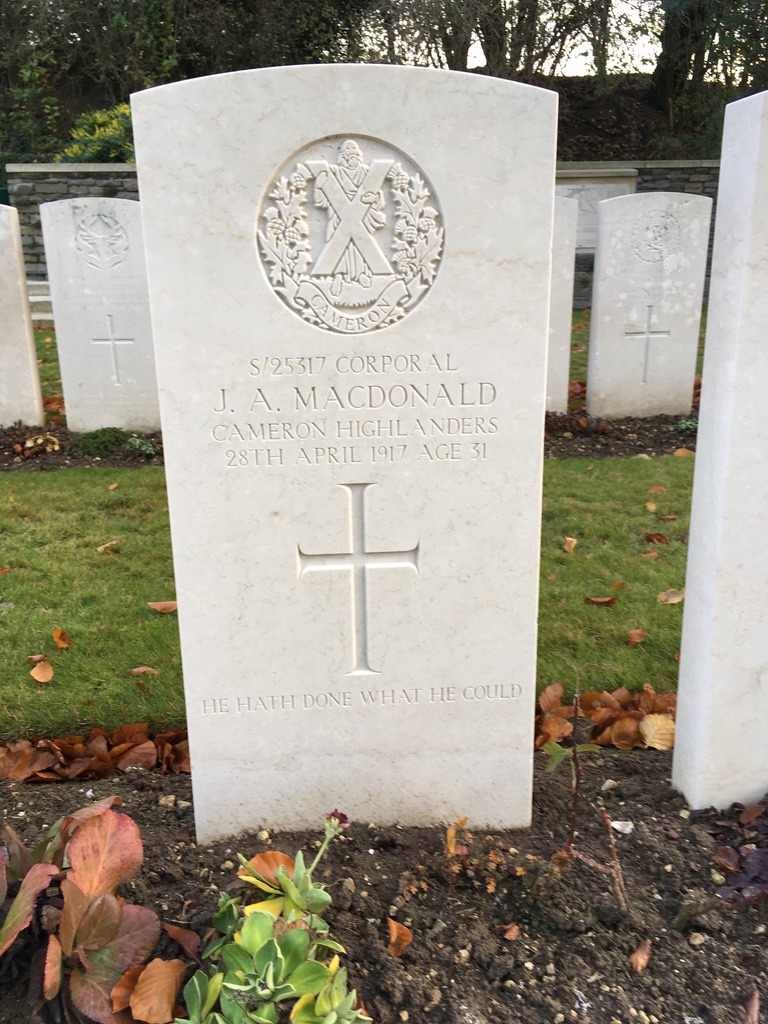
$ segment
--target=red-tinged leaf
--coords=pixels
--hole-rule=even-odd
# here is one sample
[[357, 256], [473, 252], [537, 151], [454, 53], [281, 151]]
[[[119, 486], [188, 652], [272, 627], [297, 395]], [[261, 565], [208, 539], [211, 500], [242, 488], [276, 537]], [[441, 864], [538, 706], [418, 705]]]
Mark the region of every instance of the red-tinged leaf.
[[166, 1024], [173, 1019], [176, 999], [186, 968], [185, 962], [178, 960], [166, 961], [156, 958], [149, 963], [139, 978], [130, 1000], [130, 1008], [135, 1020], [145, 1021], [149, 1024]]
[[49, 935], [46, 952], [43, 983], [43, 993], [46, 1000], [50, 1001], [54, 999], [60, 990], [62, 978], [62, 948], [55, 934]]
[[654, 494], [663, 493], [667, 490], [664, 486], [656, 485], [649, 488], [649, 492], [647, 493]]
[[153, 668], [145, 666], [140, 666], [129, 670], [128, 669], [126, 674], [130, 676], [155, 675], [160, 675], [159, 671]]
[[[112, 806], [120, 806], [123, 802], [120, 796], [110, 796], [80, 809], [72, 814], [65, 817], [62, 822], [61, 832], [63, 842], [82, 824], [92, 818], [97, 817], [111, 810]], [[54, 741], [60, 748], [65, 744], [66, 738]]]
[[668, 545], [670, 539], [661, 533], [656, 532], [654, 533], [645, 534], [644, 540], [649, 543]]
[[164, 602], [149, 602], [147, 606], [160, 613], [171, 613], [177, 610], [177, 601], [166, 601]]
[[89, 950], [102, 948], [112, 941], [117, 933], [121, 918], [121, 906], [118, 902], [116, 897], [110, 894], [102, 894], [92, 900], [82, 918], [74, 939], [74, 947]]
[[[261, 877], [270, 885], [277, 889], [279, 885], [275, 877], [275, 871], [281, 866], [285, 867], [288, 875], [292, 877], [295, 866], [293, 859], [278, 851], [268, 851], [256, 855], [248, 862]], [[245, 867], [241, 866], [237, 873], [239, 878], [250, 879], [254, 877]]]
[[542, 692], [539, 698], [539, 705], [542, 712], [547, 713], [560, 705], [564, 691], [562, 684], [555, 682], [545, 688]]
[[4, 574], [11, 571], [11, 567], [3, 567], [5, 568], [0, 568], [0, 575]]
[[143, 693], [149, 693], [149, 687], [144, 683], [140, 680], [137, 680], [135, 686]]
[[61, 881], [61, 890], [64, 901], [64, 905], [59, 928], [59, 937], [64, 954], [68, 957], [72, 955], [75, 944], [75, 936], [89, 905], [89, 900], [82, 892], [68, 877]]
[[503, 938], [508, 941], [517, 941], [521, 936], [521, 930], [518, 924], [512, 923], [505, 926], [501, 926], [503, 929]]
[[56, 643], [58, 649], [68, 649], [72, 647], [72, 643], [66, 632], [62, 629], [56, 627], [53, 631], [53, 638]]
[[625, 589], [627, 585], [625, 581], [618, 581], [612, 585], [612, 590], [621, 590]]
[[34, 679], [39, 683], [48, 683], [53, 678], [54, 672], [53, 666], [47, 662], [40, 662], [33, 667], [29, 674]]
[[628, 631], [628, 640], [627, 642], [629, 647], [636, 647], [638, 646], [647, 639], [647, 633], [641, 629], [632, 629]]
[[713, 860], [721, 867], [730, 872], [736, 871], [740, 868], [741, 860], [738, 851], [732, 847], [724, 846], [718, 846], [713, 853]]
[[650, 960], [652, 952], [652, 946], [650, 938], [644, 938], [629, 957], [630, 964], [634, 972], [638, 973], [644, 970], [647, 966]]
[[55, 865], [38, 863], [32, 866], [23, 879], [18, 892], [6, 916], [0, 931], [0, 956], [8, 949], [15, 939], [30, 924], [38, 896], [48, 885], [52, 877], [58, 873], [58, 869]]
[[199, 934], [193, 930], [171, 924], [164, 923], [163, 927], [166, 932], [182, 949], [190, 959], [200, 961], [199, 952], [201, 943], [201, 939]]
[[19, 752], [6, 766], [0, 777], [5, 777], [13, 781], [25, 781], [37, 773], [53, 767], [57, 762], [56, 756], [49, 750], [40, 750], [32, 748]]
[[608, 697], [615, 702], [618, 707], [625, 709], [629, 707], [633, 700], [632, 695], [625, 686], [620, 686], [610, 694], [603, 692], [602, 696], [605, 701]]
[[612, 597], [597, 597], [599, 598], [588, 597], [584, 598], [584, 603], [600, 606], [607, 607], [613, 606], [617, 602], [618, 598], [614, 596]]
[[112, 1002], [112, 1007], [113, 1011], [118, 1012], [128, 1009], [130, 1005], [130, 1000], [139, 978], [145, 969], [145, 965], [137, 965], [128, 969], [118, 981], [111, 991], [110, 995]]
[[393, 955], [398, 958], [402, 957], [405, 950], [413, 942], [413, 934], [411, 930], [402, 924], [388, 917], [387, 919], [389, 940], [387, 950]]
[[768, 802], [764, 801], [759, 803], [746, 806], [739, 816], [739, 821], [745, 825], [749, 825], [762, 817], [768, 809]]
[[142, 864], [143, 852], [139, 829], [131, 818], [109, 810], [97, 817], [88, 819], [78, 827], [68, 844], [67, 854], [71, 867], [69, 877], [90, 900], [103, 893], [114, 894], [119, 885], [137, 873]]

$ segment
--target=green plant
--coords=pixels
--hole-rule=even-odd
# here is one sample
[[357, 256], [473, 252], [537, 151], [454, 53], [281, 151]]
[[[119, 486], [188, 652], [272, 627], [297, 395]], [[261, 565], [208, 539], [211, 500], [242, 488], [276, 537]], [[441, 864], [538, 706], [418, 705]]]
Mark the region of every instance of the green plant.
[[691, 419], [683, 418], [678, 421], [677, 428], [681, 433], [687, 433], [696, 434], [698, 427], [698, 421], [695, 419]]
[[126, 431], [120, 428], [110, 427], [105, 427], [80, 435], [77, 442], [84, 454], [93, 457], [102, 457], [118, 450], [128, 443], [131, 435]]
[[149, 457], [157, 456], [157, 448], [153, 443], [145, 438], [133, 434], [125, 443], [125, 447], [130, 448]]
[[[29, 851], [7, 822], [2, 825], [0, 860], [0, 904], [6, 913], [0, 930], [0, 956], [13, 957], [27, 947], [37, 950], [31, 977], [31, 1001], [35, 1012], [46, 1006], [56, 1020], [113, 1022], [113, 989], [130, 969], [145, 963], [157, 943], [161, 924], [154, 911], [118, 900], [116, 889], [139, 870], [144, 855], [139, 830], [130, 817], [112, 811], [112, 806], [121, 802], [119, 797], [109, 797], [60, 819], [36, 848]], [[161, 1013], [160, 1004], [173, 1008], [181, 970], [171, 971], [176, 980], [167, 982], [161, 998], [156, 990], [149, 996]], [[132, 991], [142, 998], [140, 977]]]
[[300, 850], [294, 860], [276, 851], [257, 855], [249, 861], [239, 855], [241, 868], [237, 875], [270, 895], [270, 899], [247, 905], [222, 893], [212, 924], [219, 933], [205, 948], [202, 957], [215, 963], [208, 974], [199, 969], [183, 989], [188, 1017], [176, 1019], [176, 1024], [278, 1024], [290, 1010], [292, 1024], [363, 1024], [370, 1020], [358, 1003], [356, 992], [348, 989], [346, 970], [340, 967], [338, 954], [345, 950], [329, 936], [328, 926], [316, 913], [329, 907], [332, 899], [321, 884], [312, 881], [312, 874], [332, 839], [339, 835], [348, 823], [346, 816], [335, 810], [325, 817], [325, 837], [312, 864], [307, 868]]
[[130, 106], [126, 103], [121, 103], [109, 108], [86, 113], [77, 118], [70, 134], [73, 140], [66, 148], [55, 156], [54, 162], [135, 162]]

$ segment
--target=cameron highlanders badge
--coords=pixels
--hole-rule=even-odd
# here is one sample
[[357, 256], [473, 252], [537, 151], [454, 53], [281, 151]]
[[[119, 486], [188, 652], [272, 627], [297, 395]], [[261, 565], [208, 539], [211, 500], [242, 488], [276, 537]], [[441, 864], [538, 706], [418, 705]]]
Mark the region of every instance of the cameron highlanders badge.
[[367, 138], [337, 135], [311, 144], [270, 183], [257, 222], [258, 248], [266, 274], [275, 292], [297, 315], [320, 328], [344, 334], [361, 334], [392, 325], [409, 313], [432, 287], [442, 255], [444, 233], [439, 205], [425, 176], [401, 153], [383, 143]]

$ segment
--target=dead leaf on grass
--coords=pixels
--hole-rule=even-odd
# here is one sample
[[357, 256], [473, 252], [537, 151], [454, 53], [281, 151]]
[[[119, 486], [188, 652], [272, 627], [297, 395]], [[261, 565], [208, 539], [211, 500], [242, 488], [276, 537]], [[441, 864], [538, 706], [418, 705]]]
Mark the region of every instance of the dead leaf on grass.
[[128, 669], [126, 674], [130, 676], [151, 675], [160, 675], [159, 671], [153, 668], [146, 666], [140, 666], [129, 670]]
[[405, 950], [413, 942], [413, 934], [410, 929], [398, 922], [388, 917], [387, 920], [389, 937], [388, 950], [393, 955], [398, 958], [402, 956]]
[[669, 544], [669, 538], [663, 534], [658, 532], [646, 534], [644, 538], [646, 542], [657, 544]]
[[0, 575], [4, 574], [11, 571], [11, 567], [3, 567], [5, 568], [0, 568]]
[[647, 511], [652, 512], [656, 511], [657, 507], [655, 503], [648, 501], [650, 502], [646, 502], [645, 506]]
[[26, 661], [31, 664], [36, 665], [40, 663], [40, 662], [47, 661], [49, 656], [43, 653], [44, 654], [39, 654], [27, 656]]
[[112, 547], [119, 544], [119, 540], [113, 540], [101, 545], [97, 547], [97, 551], [101, 553], [114, 554], [115, 552], [111, 550]]
[[657, 521], [663, 522], [664, 521], [673, 521], [678, 519], [679, 515], [675, 513], [668, 513], [670, 514], [661, 515], [657, 516]]
[[148, 606], [159, 613], [171, 613], [177, 610], [177, 601], [166, 601], [164, 602], [148, 602]]
[[45, 683], [50, 682], [54, 674], [53, 666], [46, 662], [40, 662], [30, 671], [30, 675], [39, 683]]
[[659, 558], [658, 551], [654, 549], [654, 550], [641, 554], [640, 557], [651, 560]]
[[657, 598], [658, 602], [664, 604], [676, 604], [680, 603], [684, 600], [685, 590], [669, 589], [659, 594]]
[[612, 586], [612, 590], [620, 590], [625, 589], [627, 585], [625, 581], [618, 581]]
[[117, 483], [113, 483], [109, 485], [107, 485], [107, 489], [111, 491], [117, 489], [118, 485]]
[[68, 649], [72, 647], [72, 643], [66, 632], [62, 629], [58, 628], [54, 628], [52, 632], [53, 638], [56, 643], [58, 649]]
[[628, 631], [628, 647], [638, 647], [647, 637], [647, 633], [641, 629], [632, 629]]
[[572, 554], [578, 542], [576, 538], [569, 537], [565, 536], [564, 541], [563, 548], [567, 554]]
[[634, 972], [638, 973], [644, 970], [647, 966], [651, 957], [652, 949], [651, 940], [647, 938], [642, 940], [638, 946], [629, 957], [630, 964]]
[[655, 486], [650, 487], [648, 493], [653, 494], [662, 493], [666, 492], [666, 488], [662, 486], [658, 485], [653, 485]]
[[600, 598], [585, 597], [584, 603], [606, 607], [612, 606], [617, 602], [618, 598], [614, 596], [615, 597], [598, 597]]

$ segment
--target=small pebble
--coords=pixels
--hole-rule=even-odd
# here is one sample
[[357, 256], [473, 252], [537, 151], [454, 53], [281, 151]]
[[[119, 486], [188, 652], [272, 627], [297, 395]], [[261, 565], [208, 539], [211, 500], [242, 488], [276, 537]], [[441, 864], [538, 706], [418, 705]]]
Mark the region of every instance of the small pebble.
[[554, 963], [548, 963], [545, 969], [546, 973], [551, 976], [555, 975], [556, 971]]
[[698, 932], [691, 932], [688, 938], [688, 941], [691, 946], [696, 947], [703, 945], [707, 942], [707, 937], [704, 933]]
[[470, 951], [467, 948], [461, 949], [457, 952], [457, 959], [461, 962], [465, 963], [469, 961], [470, 957]]
[[674, 866], [670, 863], [664, 865], [664, 871], [668, 873], [672, 873], [674, 870]]
[[754, 930], [754, 935], [761, 935], [765, 934], [768, 929], [765, 924], [761, 924], [756, 926]]
[[690, 817], [690, 810], [683, 808], [685, 809], [682, 809], [678, 812], [680, 817], [684, 819], [689, 819]]
[[534, 969], [534, 963], [530, 961], [526, 961], [524, 964], [525, 969], [531, 971], [535, 970]]
[[193, 804], [189, 801], [178, 799], [176, 803], [177, 808], [184, 810], [190, 808]]
[[158, 797], [158, 804], [160, 807], [169, 808], [175, 806], [176, 798], [174, 794], [169, 794]]
[[231, 870], [235, 867], [234, 863], [230, 860], [225, 860], [220, 866], [220, 870]]
[[257, 839], [262, 842], [268, 842], [270, 839], [270, 834], [268, 830], [262, 829], [257, 834]]
[[618, 788], [619, 784], [616, 780], [611, 779], [607, 779], [601, 786], [601, 792], [609, 792], [614, 790]]
[[409, 1020], [409, 1014], [407, 1010], [402, 1010], [399, 1015], [401, 1020], [405, 1022]]
[[718, 885], [724, 885], [726, 882], [726, 877], [720, 872], [714, 869], [711, 872], [711, 877], [714, 883]]

